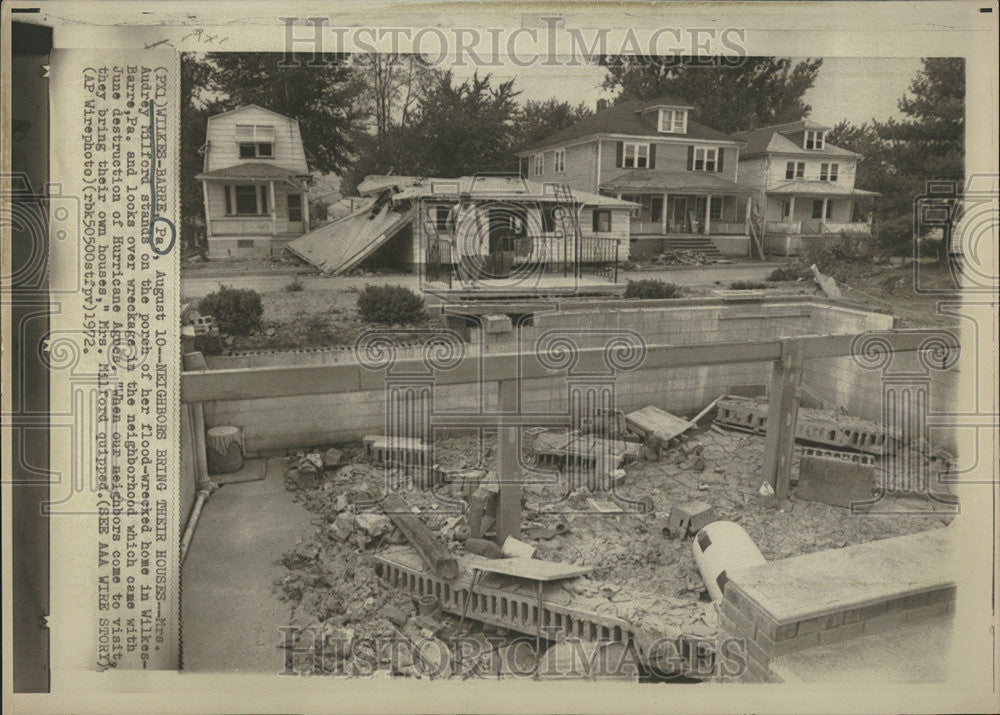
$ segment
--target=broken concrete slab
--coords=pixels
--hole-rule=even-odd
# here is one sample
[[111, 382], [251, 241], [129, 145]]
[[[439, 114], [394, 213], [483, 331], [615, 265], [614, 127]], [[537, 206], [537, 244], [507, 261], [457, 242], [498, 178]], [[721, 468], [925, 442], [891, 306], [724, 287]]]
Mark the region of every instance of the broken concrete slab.
[[341, 464], [343, 457], [343, 452], [335, 448], [330, 448], [323, 454], [322, 461], [322, 466], [328, 470]]
[[836, 282], [833, 278], [821, 273], [817, 265], [814, 264], [809, 267], [814, 276], [814, 280], [828, 298], [842, 298], [841, 292], [837, 286]]
[[650, 405], [625, 415], [626, 429], [647, 441], [652, 437], [656, 437], [664, 444], [691, 428], [694, 423], [674, 415], [654, 406]]
[[666, 527], [672, 537], [683, 537], [697, 533], [703, 527], [718, 519], [711, 504], [696, 500], [672, 506]]
[[875, 467], [842, 460], [815, 456], [801, 456], [799, 463], [799, 476], [798, 485], [794, 493], [796, 498], [808, 501], [818, 501], [834, 506], [845, 507], [860, 506], [871, 502], [876, 486]]

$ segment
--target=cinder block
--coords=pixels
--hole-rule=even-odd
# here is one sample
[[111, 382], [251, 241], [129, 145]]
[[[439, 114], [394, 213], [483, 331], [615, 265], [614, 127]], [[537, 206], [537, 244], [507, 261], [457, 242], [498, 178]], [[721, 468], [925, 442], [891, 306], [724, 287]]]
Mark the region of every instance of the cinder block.
[[863, 609], [858, 608], [843, 612], [843, 624], [846, 625], [862, 621], [862, 613]]
[[826, 645], [836, 643], [862, 636], [864, 633], [864, 624], [860, 622], [849, 624], [832, 629], [819, 632], [819, 644]]
[[842, 614], [833, 614], [831, 615], [818, 617], [804, 620], [799, 622], [797, 632], [800, 635], [826, 630], [840, 626], [843, 619]]
[[883, 615], [888, 612], [888, 607], [886, 602], [883, 601], [866, 606], [861, 609], [861, 620], [866, 621]]
[[730, 635], [737, 636], [744, 636], [750, 638], [754, 637], [756, 629], [754, 622], [731, 603], [726, 600], [722, 602], [721, 612], [733, 623], [736, 628]]
[[892, 613], [887, 613], [881, 616], [865, 620], [863, 624], [865, 634], [870, 634], [879, 633], [896, 628], [906, 624], [906, 617], [904, 612], [894, 612]]
[[942, 602], [938, 603], [934, 603], [908, 610], [903, 613], [908, 624], [918, 622], [925, 619], [948, 614], [950, 611], [950, 606], [952, 602]]
[[802, 650], [819, 645], [819, 632], [814, 632], [779, 641], [776, 641], [770, 638], [765, 634], [758, 630], [755, 640], [760, 649], [771, 657], [775, 657]]

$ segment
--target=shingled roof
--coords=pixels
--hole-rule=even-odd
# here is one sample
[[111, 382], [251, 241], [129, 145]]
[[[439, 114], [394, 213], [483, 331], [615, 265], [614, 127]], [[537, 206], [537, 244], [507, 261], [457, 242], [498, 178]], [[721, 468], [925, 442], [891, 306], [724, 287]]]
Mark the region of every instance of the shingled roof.
[[662, 97], [652, 101], [629, 100], [587, 117], [570, 126], [543, 139], [518, 152], [519, 155], [580, 138], [598, 134], [614, 134], [645, 137], [698, 139], [725, 142], [742, 143], [742, 140], [729, 135], [689, 118], [687, 124], [687, 133], [683, 135], [660, 133], [656, 125], [657, 117], [655, 113], [643, 113], [643, 110], [659, 106], [692, 107], [689, 102], [671, 97]]
[[809, 129], [827, 129], [809, 120], [798, 122], [735, 132], [734, 136], [747, 144], [742, 148], [740, 158], [744, 159], [767, 153], [774, 153], [786, 155], [845, 157], [859, 157], [859, 154], [825, 142], [822, 150], [806, 149], [790, 140], [785, 134]]

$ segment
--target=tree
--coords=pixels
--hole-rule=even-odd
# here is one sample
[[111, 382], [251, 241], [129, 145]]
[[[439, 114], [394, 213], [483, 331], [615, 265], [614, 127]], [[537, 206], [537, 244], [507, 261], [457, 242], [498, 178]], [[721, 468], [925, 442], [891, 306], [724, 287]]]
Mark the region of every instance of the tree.
[[906, 119], [853, 126], [845, 122], [838, 124], [827, 136], [829, 143], [860, 153], [856, 181], [859, 187], [879, 192], [882, 196], [874, 203], [875, 223], [879, 242], [885, 251], [894, 255], [905, 255], [913, 250], [913, 241], [925, 238], [924, 234], [914, 235], [913, 214], [915, 199], [925, 193], [927, 181], [948, 180], [957, 182], [960, 191], [964, 175], [964, 60], [960, 58], [927, 58], [922, 60], [923, 68], [909, 86], [910, 95], [899, 98], [898, 107]]
[[372, 120], [376, 136], [384, 136], [395, 126], [406, 127], [411, 118], [418, 99], [434, 79], [434, 69], [424, 57], [414, 54], [382, 53], [370, 53], [356, 56], [362, 88], [359, 95], [360, 107]]
[[662, 96], [671, 96], [691, 102], [695, 107], [694, 117], [705, 119], [707, 124], [726, 133], [799, 120], [808, 115], [812, 108], [802, 98], [813, 85], [822, 64], [822, 59], [807, 59], [794, 64], [791, 59], [770, 57], [747, 57], [738, 66], [728, 66], [720, 62], [706, 64], [703, 58], [683, 57], [668, 62], [666, 58], [643, 56], [607, 56], [600, 61], [609, 71], [603, 83], [604, 88], [619, 91], [616, 102], [632, 99], [652, 100]]
[[180, 103], [181, 109], [181, 144], [180, 151], [181, 173], [181, 244], [187, 247], [197, 247], [203, 234], [204, 214], [203, 196], [200, 184], [194, 177], [203, 170], [203, 157], [200, 151], [205, 142], [207, 118], [218, 111], [213, 101], [206, 99], [205, 94], [212, 68], [197, 55], [182, 53], [181, 60]]
[[512, 161], [510, 151], [514, 135], [514, 122], [517, 112], [516, 97], [519, 93], [513, 89], [513, 79], [493, 86], [490, 74], [480, 78], [478, 74], [457, 85], [451, 71], [436, 71], [433, 78], [422, 92], [407, 124], [392, 127], [382, 135], [358, 135], [359, 157], [352, 168], [343, 176], [342, 192], [349, 195], [368, 174], [388, 174], [454, 177], [478, 172], [509, 168]]
[[516, 150], [529, 146], [560, 130], [565, 128], [592, 114], [592, 110], [582, 102], [575, 106], [567, 102], [552, 97], [544, 101], [528, 100], [516, 115], [513, 132], [514, 136], [512, 149]]

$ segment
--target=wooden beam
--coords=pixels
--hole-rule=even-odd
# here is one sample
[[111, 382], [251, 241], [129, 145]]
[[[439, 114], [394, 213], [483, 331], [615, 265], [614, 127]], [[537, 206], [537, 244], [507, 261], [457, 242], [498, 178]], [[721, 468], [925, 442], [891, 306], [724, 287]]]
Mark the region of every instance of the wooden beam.
[[521, 538], [521, 506], [522, 492], [519, 447], [519, 427], [505, 424], [505, 416], [515, 416], [518, 411], [518, 392], [520, 388], [519, 380], [507, 379], [499, 381], [498, 388], [499, 393], [498, 406], [501, 414], [498, 423], [497, 464], [497, 473], [500, 491], [499, 496], [497, 520], [497, 543], [502, 546], [509, 535], [517, 539]]
[[382, 498], [381, 505], [385, 513], [402, 531], [410, 544], [420, 555], [424, 562], [437, 577], [451, 581], [459, 575], [458, 561], [448, 548], [437, 537], [411, 510], [409, 505], [402, 496], [391, 492]]
[[788, 496], [796, 427], [800, 388], [804, 358], [801, 341], [787, 340], [782, 343], [782, 358], [773, 362], [770, 384], [767, 427], [762, 468], [762, 476], [774, 489], [776, 499], [780, 502]]

